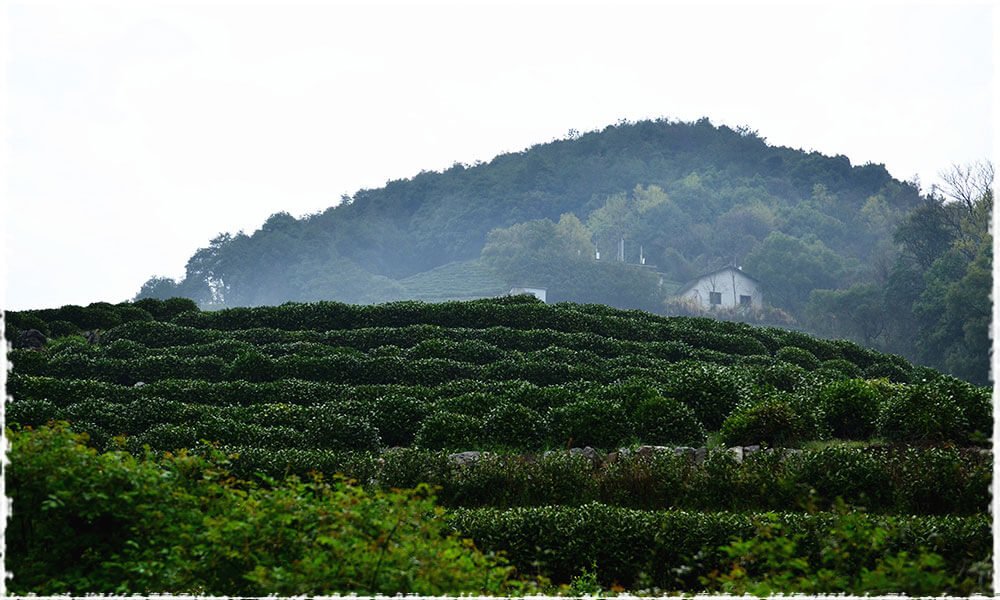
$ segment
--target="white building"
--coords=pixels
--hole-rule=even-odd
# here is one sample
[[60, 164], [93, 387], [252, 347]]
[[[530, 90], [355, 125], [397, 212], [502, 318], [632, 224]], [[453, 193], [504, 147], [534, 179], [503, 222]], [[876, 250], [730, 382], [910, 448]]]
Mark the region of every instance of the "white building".
[[544, 302], [546, 302], [546, 288], [530, 287], [512, 287], [508, 294], [509, 295], [530, 294]]
[[733, 266], [729, 266], [701, 276], [687, 283], [678, 290], [676, 296], [690, 298], [698, 301], [706, 310], [718, 307], [730, 308], [735, 307], [760, 308], [762, 304], [762, 296], [760, 289], [759, 282], [745, 273], [740, 268]]

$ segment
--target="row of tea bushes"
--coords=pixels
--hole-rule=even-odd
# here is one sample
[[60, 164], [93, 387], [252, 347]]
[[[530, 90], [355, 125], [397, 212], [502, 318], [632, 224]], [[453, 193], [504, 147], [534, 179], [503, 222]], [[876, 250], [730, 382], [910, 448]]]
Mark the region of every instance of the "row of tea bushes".
[[[754, 538], [756, 517], [750, 513], [727, 512], [644, 511], [591, 503], [580, 506], [456, 509], [449, 514], [452, 528], [475, 539], [478, 547], [486, 551], [503, 551], [522, 574], [542, 571], [557, 581], [568, 581], [585, 570], [595, 569], [602, 585], [609, 588], [615, 583], [627, 588], [656, 586], [665, 589], [703, 590], [698, 578], [718, 569], [728, 570], [732, 563], [720, 548], [735, 538]], [[869, 568], [875, 560], [903, 551], [915, 556], [924, 548], [944, 557], [944, 572], [958, 573], [992, 553], [992, 523], [989, 515], [965, 516], [868, 516], [856, 513], [852, 518], [866, 523], [868, 529], [878, 529], [886, 534], [885, 548], [854, 548], [853, 569]], [[841, 518], [835, 513], [782, 513], [774, 516], [790, 537], [800, 536], [797, 542], [811, 564], [821, 564], [817, 557]]]
[[[122, 421], [127, 413], [154, 415], [166, 401], [194, 405], [186, 414], [208, 411], [219, 417], [229, 413], [212, 407], [255, 407], [248, 417], [236, 410], [234, 419], [249, 418], [261, 425], [302, 427], [313, 407], [322, 406], [323, 414], [343, 413], [371, 422], [380, 432], [384, 446], [421, 444], [426, 447], [465, 450], [500, 444], [529, 451], [551, 444], [560, 447], [572, 438], [579, 445], [612, 448], [634, 441], [652, 444], [699, 444], [707, 432], [719, 430], [720, 441], [730, 445], [796, 445], [808, 439], [868, 439], [876, 435], [896, 442], [928, 442], [983, 443], [993, 423], [989, 391], [944, 375], [916, 386], [852, 379], [821, 381], [793, 368], [751, 367], [741, 370], [688, 361], [667, 365], [655, 378], [632, 378], [609, 384], [581, 381], [552, 386], [539, 386], [516, 377], [488, 381], [457, 379], [438, 386], [352, 385], [291, 379], [263, 382], [163, 379], [136, 388], [88, 379], [66, 379], [10, 374], [7, 389], [17, 400], [8, 410], [9, 419], [33, 426], [57, 417], [93, 423], [112, 433], [140, 434], [157, 420]], [[96, 398], [85, 412], [68, 408], [80, 399]], [[284, 405], [281, 420], [264, 410], [265, 405]], [[133, 403], [127, 412], [113, 405]], [[254, 415], [269, 415], [266, 420], [254, 419]]]
[[[695, 359], [728, 364], [739, 362], [742, 357], [775, 357], [811, 370], [822, 367], [837, 369], [847, 368], [869, 377], [887, 377], [895, 381], [907, 382], [924, 376], [928, 370], [914, 367], [898, 356], [880, 354], [843, 340], [827, 341], [819, 347], [815, 338], [793, 332], [776, 330], [775, 338], [784, 344], [772, 349], [748, 332], [719, 334], [709, 330], [681, 328], [682, 336], [667, 332], [658, 338], [631, 339], [618, 333], [606, 336], [591, 332], [568, 332], [537, 328], [520, 328], [492, 325], [481, 328], [450, 328], [437, 325], [416, 324], [399, 327], [373, 327], [327, 331], [248, 328], [222, 331], [196, 328], [157, 322], [135, 322], [108, 331], [105, 339], [109, 342], [125, 339], [151, 347], [210, 344], [224, 340], [237, 340], [255, 345], [307, 343], [357, 348], [364, 351], [393, 346], [407, 350], [424, 342], [438, 344], [422, 350], [434, 356], [454, 358], [494, 352], [490, 346], [503, 350], [537, 351], [552, 347], [591, 352], [606, 358], [630, 354], [673, 360]], [[449, 342], [480, 342], [488, 346], [443, 344], [434, 340]]]
[[246, 446], [227, 446], [222, 449], [233, 457], [230, 470], [244, 478], [259, 473], [278, 478], [291, 473], [304, 476], [310, 472], [341, 473], [373, 488], [408, 488], [424, 482], [437, 486], [438, 501], [448, 507], [576, 506], [592, 502], [645, 510], [677, 509], [706, 511], [777, 510], [796, 511], [812, 505], [829, 509], [837, 497], [875, 513], [985, 515], [990, 503], [991, 457], [985, 453], [936, 448], [857, 448], [835, 447], [789, 455], [759, 451], [740, 462], [723, 449], [710, 451], [701, 465], [675, 452], [658, 452], [648, 456], [618, 455], [602, 464], [568, 452], [533, 455], [489, 454], [472, 463], [460, 464], [446, 452], [403, 448], [381, 453], [338, 453], [326, 450], [269, 449]]

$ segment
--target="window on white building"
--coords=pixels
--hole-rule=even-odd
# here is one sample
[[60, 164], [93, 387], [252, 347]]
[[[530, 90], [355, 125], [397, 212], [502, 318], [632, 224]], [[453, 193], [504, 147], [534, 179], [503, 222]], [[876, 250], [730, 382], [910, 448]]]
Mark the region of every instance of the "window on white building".
[[740, 295], [739, 300], [740, 305], [750, 305], [751, 303], [751, 296], [747, 295]]
[[721, 292], [709, 292], [710, 300], [710, 304], [714, 305], [722, 303], [722, 296]]

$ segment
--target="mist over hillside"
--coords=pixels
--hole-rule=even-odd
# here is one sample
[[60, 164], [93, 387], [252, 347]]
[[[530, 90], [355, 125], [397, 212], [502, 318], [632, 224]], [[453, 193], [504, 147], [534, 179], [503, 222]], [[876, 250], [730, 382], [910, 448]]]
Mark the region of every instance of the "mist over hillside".
[[[915, 183], [894, 180], [881, 164], [852, 165], [848, 158], [773, 146], [754, 131], [717, 126], [704, 119], [691, 123], [665, 120], [626, 122], [499, 156], [485, 164], [455, 165], [443, 172], [427, 172], [374, 189], [364, 189], [323, 212], [299, 219], [276, 212], [255, 233], [222, 233], [190, 258], [182, 281], [153, 277], [135, 298], [183, 296], [206, 308], [273, 305], [288, 301], [334, 300], [351, 303], [374, 303], [404, 299], [439, 300], [497, 295], [515, 286], [546, 288], [547, 300], [598, 303], [662, 313], [716, 316], [794, 327], [833, 337], [844, 337], [984, 383], [988, 374], [989, 272], [993, 250], [986, 226], [993, 193], [974, 189], [965, 204], [946, 193], [923, 197]], [[759, 282], [764, 305], [754, 310], [711, 310], [673, 297], [684, 282], [727, 265], [736, 265]]]

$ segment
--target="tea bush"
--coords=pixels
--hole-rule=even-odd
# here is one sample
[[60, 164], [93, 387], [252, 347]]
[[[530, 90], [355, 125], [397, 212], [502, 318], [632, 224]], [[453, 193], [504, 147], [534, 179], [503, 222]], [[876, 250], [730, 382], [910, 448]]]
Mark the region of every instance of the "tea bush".
[[483, 421], [483, 431], [484, 441], [502, 446], [524, 450], [533, 450], [539, 446], [544, 432], [543, 420], [539, 413], [525, 406], [509, 402], [502, 402], [489, 410]]
[[674, 365], [670, 371], [664, 374], [663, 385], [660, 391], [663, 396], [675, 398], [691, 408], [700, 422], [709, 430], [718, 429], [737, 403], [740, 393], [735, 379], [729, 370], [724, 367], [693, 361], [683, 361]]
[[720, 440], [729, 445], [752, 445], [764, 443], [771, 446], [782, 446], [795, 445], [802, 440], [805, 427], [802, 417], [792, 408], [787, 399], [783, 400], [776, 396], [762, 402], [739, 407], [726, 419], [719, 431]]
[[967, 441], [970, 434], [968, 420], [958, 401], [944, 389], [932, 383], [925, 383], [901, 388], [882, 404], [878, 422], [878, 430], [887, 440], [898, 442], [922, 443], [949, 441], [963, 443]]
[[875, 433], [881, 399], [878, 391], [864, 380], [850, 379], [830, 384], [823, 388], [819, 396], [819, 404], [827, 424], [830, 428], [833, 436], [846, 439], [868, 439]]
[[658, 445], [685, 445], [696, 446], [703, 445], [706, 440], [706, 432], [692, 409], [671, 398], [651, 397], [642, 401], [633, 414], [632, 421], [635, 425], [635, 434], [643, 443]]
[[882, 457], [859, 448], [829, 447], [816, 452], [803, 453], [798, 475], [799, 483], [814, 490], [818, 496], [817, 501], [824, 503], [823, 508], [830, 508], [837, 497], [849, 499], [852, 504], [865, 507], [869, 510], [884, 510], [890, 506], [894, 500], [892, 487], [887, 484], [889, 473], [887, 461]]
[[422, 422], [414, 438], [414, 445], [420, 448], [435, 450], [446, 449], [458, 451], [472, 450], [480, 445], [482, 426], [482, 420], [478, 418], [464, 414], [442, 411], [433, 413]]
[[597, 398], [586, 398], [554, 409], [549, 413], [548, 420], [549, 440], [557, 447], [562, 447], [568, 444], [581, 447], [586, 446], [610, 450], [630, 439], [632, 432], [624, 409], [617, 403], [609, 400]]
[[820, 361], [810, 352], [802, 348], [791, 346], [785, 346], [778, 349], [774, 356], [778, 359], [798, 366], [810, 371], [817, 369], [820, 365]]
[[406, 446], [413, 442], [420, 422], [429, 414], [429, 407], [419, 399], [399, 393], [391, 393], [378, 397], [371, 405], [371, 421], [380, 433], [382, 443], [388, 446]]
[[834, 359], [821, 362], [820, 367], [823, 369], [834, 371], [849, 379], [860, 379], [863, 375], [862, 370], [855, 364], [844, 359]]

